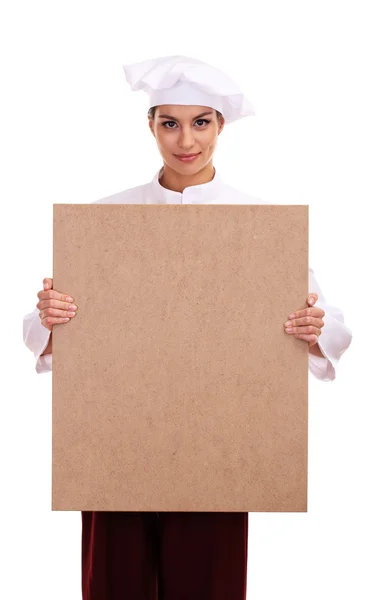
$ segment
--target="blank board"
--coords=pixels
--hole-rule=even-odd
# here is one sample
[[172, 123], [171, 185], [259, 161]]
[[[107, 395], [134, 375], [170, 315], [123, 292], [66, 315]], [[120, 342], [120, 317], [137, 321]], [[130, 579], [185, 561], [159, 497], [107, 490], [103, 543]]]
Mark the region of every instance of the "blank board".
[[308, 344], [285, 333], [283, 324], [291, 312], [306, 307], [308, 288], [308, 205], [218, 205], [54, 204], [53, 289], [72, 295], [78, 307], [77, 315], [66, 324], [53, 326], [52, 510], [139, 511], [281, 511], [294, 512], [307, 511]]

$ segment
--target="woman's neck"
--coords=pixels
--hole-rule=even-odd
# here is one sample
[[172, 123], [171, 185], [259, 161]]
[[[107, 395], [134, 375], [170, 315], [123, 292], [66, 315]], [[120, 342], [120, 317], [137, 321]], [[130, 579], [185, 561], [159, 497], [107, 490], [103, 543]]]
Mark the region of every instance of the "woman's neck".
[[164, 164], [163, 172], [159, 182], [164, 188], [174, 191], [182, 193], [185, 188], [196, 185], [207, 183], [213, 179], [215, 174], [215, 170], [211, 162], [195, 175], [183, 175], [171, 169], [168, 165]]

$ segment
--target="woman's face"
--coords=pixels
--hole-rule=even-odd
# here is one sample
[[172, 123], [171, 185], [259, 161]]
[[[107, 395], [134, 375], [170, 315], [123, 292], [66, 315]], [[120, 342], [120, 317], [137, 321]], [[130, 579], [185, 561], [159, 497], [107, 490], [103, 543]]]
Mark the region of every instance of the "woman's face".
[[[224, 118], [218, 118], [217, 111], [209, 107], [188, 105], [189, 106], [173, 105], [161, 105], [156, 108], [154, 120], [149, 117], [149, 126], [156, 140], [159, 151], [165, 164], [175, 171], [182, 175], [194, 175], [203, 169], [212, 159], [218, 136], [224, 127]], [[197, 154], [196, 158], [183, 160], [183, 155], [190, 155]]]

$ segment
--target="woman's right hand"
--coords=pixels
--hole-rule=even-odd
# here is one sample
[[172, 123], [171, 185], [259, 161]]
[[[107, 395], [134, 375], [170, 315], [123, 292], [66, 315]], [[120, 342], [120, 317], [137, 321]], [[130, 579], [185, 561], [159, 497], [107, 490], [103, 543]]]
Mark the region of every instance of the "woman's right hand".
[[45, 278], [43, 281], [44, 289], [38, 292], [39, 301], [35, 306], [40, 310], [39, 315], [42, 325], [52, 332], [53, 325], [65, 323], [75, 316], [77, 307], [76, 305], [72, 304], [74, 300], [70, 296], [52, 289], [53, 287], [53, 278]]

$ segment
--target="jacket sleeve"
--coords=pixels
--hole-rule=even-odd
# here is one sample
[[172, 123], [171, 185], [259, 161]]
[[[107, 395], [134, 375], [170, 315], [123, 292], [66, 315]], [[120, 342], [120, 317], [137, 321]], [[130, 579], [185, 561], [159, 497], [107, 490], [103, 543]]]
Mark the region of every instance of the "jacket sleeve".
[[37, 307], [34, 311], [26, 315], [23, 320], [23, 340], [27, 347], [34, 353], [35, 361], [35, 369], [37, 373], [42, 373], [52, 371], [52, 354], [41, 355], [47, 346], [51, 332], [41, 324]]
[[337, 367], [340, 358], [351, 343], [352, 333], [349, 328], [345, 325], [343, 314], [337, 307], [327, 304], [323, 294], [316, 280], [314, 272], [310, 267], [309, 272], [309, 293], [318, 293], [318, 300], [315, 305], [325, 311], [325, 315], [323, 318], [324, 324], [321, 335], [319, 336], [318, 345], [324, 357], [315, 356], [309, 353], [309, 358], [308, 363], [310, 372], [318, 379], [324, 381], [331, 381], [335, 379]]

